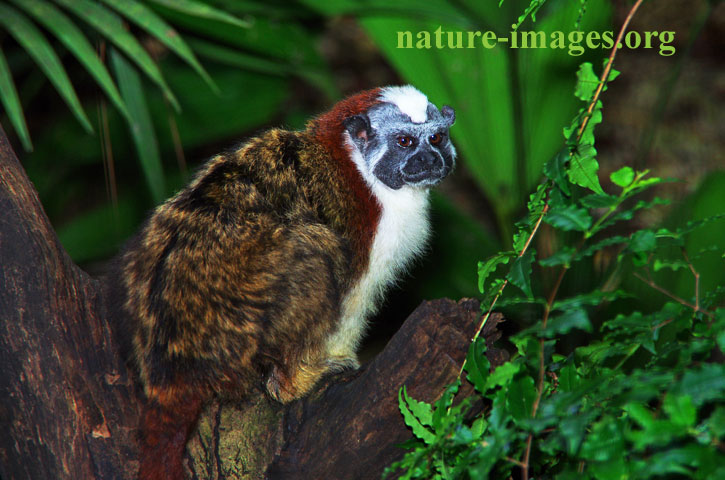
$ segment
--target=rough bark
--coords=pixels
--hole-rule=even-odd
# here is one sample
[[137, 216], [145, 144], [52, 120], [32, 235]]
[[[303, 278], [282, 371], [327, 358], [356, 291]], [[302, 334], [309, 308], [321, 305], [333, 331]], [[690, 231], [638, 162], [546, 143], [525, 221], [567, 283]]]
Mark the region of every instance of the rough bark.
[[133, 434], [137, 413], [125, 366], [119, 357], [103, 314], [103, 306], [98, 283], [76, 267], [62, 248], [40, 204], [37, 195], [0, 128], [0, 373], [0, 476], [4, 479], [55, 479], [130, 478], [122, 473], [130, 467], [128, 460], [135, 458]]
[[[135, 438], [139, 397], [109, 328], [101, 285], [73, 264], [60, 245], [33, 188], [0, 128], [0, 373], [0, 477], [4, 479], [132, 479], [137, 468]], [[382, 352], [363, 369], [326, 378], [313, 395], [285, 407], [275, 403], [260, 393], [238, 404], [211, 403], [202, 415], [187, 450], [187, 464], [191, 478], [206, 479], [378, 478], [384, 467], [404, 452], [394, 446], [410, 436], [397, 409], [397, 391], [404, 383], [413, 397], [431, 402], [455, 378], [480, 317], [478, 303], [472, 300], [440, 300], [420, 305]], [[484, 333], [490, 345], [499, 335], [495, 328], [501, 317], [491, 317]], [[491, 348], [487, 354], [495, 366], [506, 360], [505, 352]]]

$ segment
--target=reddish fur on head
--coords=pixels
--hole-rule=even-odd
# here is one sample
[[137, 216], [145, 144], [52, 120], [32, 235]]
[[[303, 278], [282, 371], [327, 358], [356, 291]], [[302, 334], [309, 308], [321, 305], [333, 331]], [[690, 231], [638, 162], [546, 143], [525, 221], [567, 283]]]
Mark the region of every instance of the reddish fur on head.
[[350, 146], [344, 142], [345, 128], [343, 122], [347, 118], [367, 112], [374, 105], [380, 103], [381, 88], [377, 88], [358, 93], [339, 102], [329, 111], [317, 117], [308, 124], [308, 129], [320, 145], [324, 147], [336, 161], [357, 201], [360, 215], [357, 224], [357, 231], [355, 237], [358, 243], [354, 247], [358, 254], [356, 258], [360, 267], [366, 264], [374, 236], [381, 214], [381, 207], [351, 158]]

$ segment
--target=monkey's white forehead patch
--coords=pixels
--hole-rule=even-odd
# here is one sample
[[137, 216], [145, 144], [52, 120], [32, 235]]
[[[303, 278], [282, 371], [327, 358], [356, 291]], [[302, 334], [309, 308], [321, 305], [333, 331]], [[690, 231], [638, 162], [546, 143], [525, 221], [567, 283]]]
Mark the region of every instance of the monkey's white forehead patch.
[[427, 119], [427, 115], [428, 99], [424, 94], [411, 85], [404, 86], [394, 86], [384, 87], [379, 100], [396, 105], [401, 112], [409, 116], [414, 123], [424, 123]]

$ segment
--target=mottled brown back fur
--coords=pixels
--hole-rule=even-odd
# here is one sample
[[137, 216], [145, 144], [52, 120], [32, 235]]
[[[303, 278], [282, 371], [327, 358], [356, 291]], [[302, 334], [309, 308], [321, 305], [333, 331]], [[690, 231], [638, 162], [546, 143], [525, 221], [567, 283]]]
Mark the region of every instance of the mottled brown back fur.
[[132, 333], [132, 357], [149, 403], [143, 426], [141, 478], [164, 478], [154, 458], [166, 458], [171, 479], [181, 475], [180, 455], [201, 403], [213, 394], [244, 396], [252, 385], [267, 379], [267, 389], [278, 399], [285, 402], [305, 394], [324, 373], [335, 366], [327, 363], [323, 345], [339, 318], [342, 297], [367, 265], [367, 249], [375, 228], [375, 201], [369, 191], [350, 188], [349, 171], [344, 171], [339, 158], [319, 144], [310, 133], [272, 130], [231, 153], [216, 156], [207, 163], [188, 187], [157, 208], [120, 260], [123, 308]]

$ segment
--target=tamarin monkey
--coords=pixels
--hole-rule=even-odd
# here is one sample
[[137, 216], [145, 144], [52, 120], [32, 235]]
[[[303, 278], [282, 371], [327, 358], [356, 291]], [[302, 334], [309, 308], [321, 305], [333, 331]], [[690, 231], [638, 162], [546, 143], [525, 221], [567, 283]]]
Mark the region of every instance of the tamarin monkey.
[[184, 479], [182, 459], [186, 442], [204, 403], [214, 395], [241, 398], [257, 384], [265, 386], [270, 396], [283, 403], [304, 396], [324, 374], [359, 365], [355, 354], [368, 318], [375, 310], [385, 290], [423, 248], [429, 235], [428, 205], [429, 189], [453, 171], [456, 153], [448, 134], [456, 115], [451, 107], [438, 108], [413, 86], [375, 88], [350, 97], [308, 123], [304, 131], [270, 130], [235, 150], [212, 157], [188, 186], [157, 208], [119, 258], [111, 280], [116, 284], [111, 302], [119, 302], [119, 329], [127, 333], [129, 354], [146, 398], [140, 423], [140, 480]]

